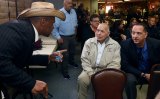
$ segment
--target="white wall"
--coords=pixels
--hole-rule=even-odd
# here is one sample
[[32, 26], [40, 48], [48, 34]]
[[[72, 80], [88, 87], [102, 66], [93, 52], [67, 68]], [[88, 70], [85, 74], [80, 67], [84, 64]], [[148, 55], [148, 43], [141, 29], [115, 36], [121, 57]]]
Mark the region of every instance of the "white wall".
[[90, 0], [92, 1], [91, 4], [91, 12], [90, 10], [91, 14], [95, 13], [95, 10], [97, 14], [98, 12], [98, 1], [96, 0]]

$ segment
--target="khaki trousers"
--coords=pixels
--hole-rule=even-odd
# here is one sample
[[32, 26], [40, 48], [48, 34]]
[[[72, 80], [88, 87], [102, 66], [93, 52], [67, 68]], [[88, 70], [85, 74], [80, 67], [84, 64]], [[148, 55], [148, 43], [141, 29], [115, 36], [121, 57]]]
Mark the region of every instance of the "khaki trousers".
[[91, 82], [91, 78], [86, 72], [82, 71], [83, 72], [79, 75], [78, 80], [78, 99], [87, 99], [89, 86]]

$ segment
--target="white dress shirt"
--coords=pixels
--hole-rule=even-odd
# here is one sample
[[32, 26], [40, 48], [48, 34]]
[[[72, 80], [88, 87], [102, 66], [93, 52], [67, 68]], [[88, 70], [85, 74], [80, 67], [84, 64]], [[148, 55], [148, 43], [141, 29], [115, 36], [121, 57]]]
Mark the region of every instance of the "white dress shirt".
[[35, 32], [35, 42], [38, 41], [39, 37], [38, 32], [34, 25], [32, 24], [33, 27]]
[[105, 47], [105, 43], [104, 41], [101, 45], [98, 41], [98, 53], [96, 61], [96, 66], [99, 66], [100, 61]]

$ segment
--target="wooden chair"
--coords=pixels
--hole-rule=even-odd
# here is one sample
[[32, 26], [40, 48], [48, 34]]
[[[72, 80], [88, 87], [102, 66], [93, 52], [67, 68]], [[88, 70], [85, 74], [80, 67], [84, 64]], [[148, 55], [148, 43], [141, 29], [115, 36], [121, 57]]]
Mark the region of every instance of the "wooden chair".
[[160, 88], [160, 64], [155, 64], [157, 65], [152, 66], [150, 80], [148, 88], [147, 97], [147, 99], [154, 99], [157, 93], [159, 92]]
[[91, 78], [92, 85], [95, 92], [95, 99], [123, 99], [123, 92], [126, 80], [126, 76], [125, 73], [120, 70], [116, 69], [105, 69], [103, 70], [98, 72], [94, 74]]

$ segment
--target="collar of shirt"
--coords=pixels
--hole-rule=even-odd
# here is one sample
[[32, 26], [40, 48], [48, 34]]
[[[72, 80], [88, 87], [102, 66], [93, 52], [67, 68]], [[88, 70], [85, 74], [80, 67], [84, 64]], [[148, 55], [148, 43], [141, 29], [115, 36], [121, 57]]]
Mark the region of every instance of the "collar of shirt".
[[136, 47], [138, 52], [139, 49], [142, 49], [142, 53], [146, 51], [147, 49], [147, 44], [145, 40], [144, 47], [142, 48]]
[[69, 13], [63, 6], [62, 10], [66, 13], [64, 14], [68, 14], [72, 13], [73, 10], [71, 9], [70, 8]]
[[[107, 44], [108, 40], [109, 42], [109, 37], [107, 37], [103, 43]], [[98, 40], [97, 41], [97, 45], [99, 43]], [[97, 37], [95, 38], [97, 39]]]
[[147, 49], [147, 44], [145, 40], [144, 49], [142, 50], [146, 51]]
[[34, 25], [32, 24], [33, 27], [35, 32], [35, 42], [38, 41], [39, 37], [38, 32]]
[[66, 10], [70, 15], [71, 10]]

